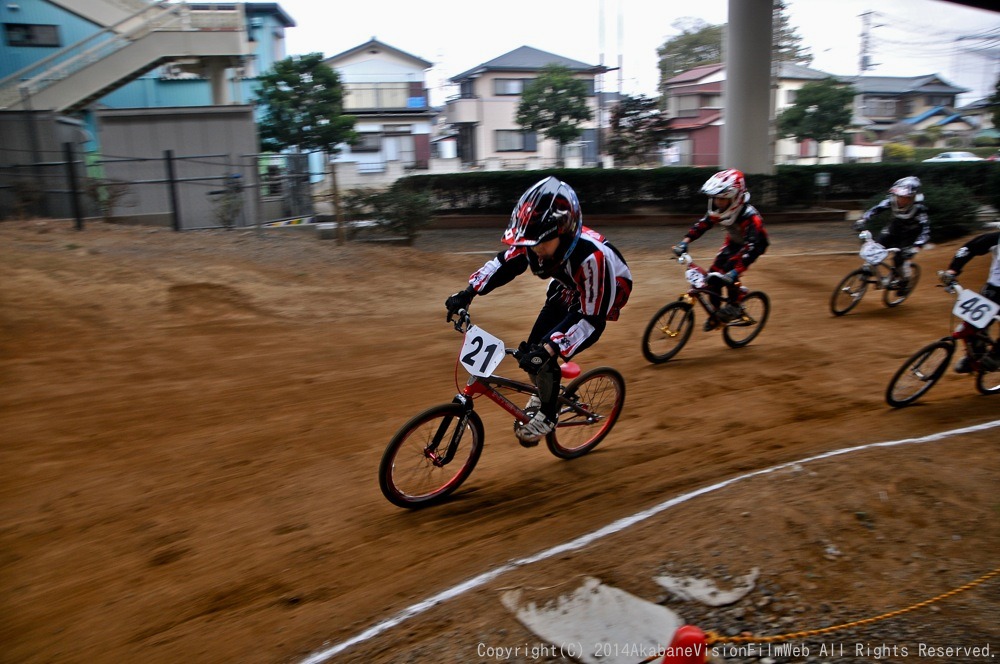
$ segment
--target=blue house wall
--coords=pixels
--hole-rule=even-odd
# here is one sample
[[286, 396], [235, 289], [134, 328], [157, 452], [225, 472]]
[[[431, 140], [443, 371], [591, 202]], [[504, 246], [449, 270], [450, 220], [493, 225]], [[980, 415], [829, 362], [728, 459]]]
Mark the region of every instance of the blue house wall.
[[[7, 42], [5, 29], [0, 46], [0, 78], [6, 77], [51, 55], [59, 50], [100, 32], [104, 28], [44, 0], [18, 0], [0, 3], [0, 24], [57, 25], [60, 45], [56, 47], [10, 46]], [[172, 107], [179, 106], [207, 106], [212, 104], [211, 85], [207, 79], [162, 77], [162, 69], [156, 69], [101, 98], [97, 103], [103, 107], [118, 108]], [[253, 101], [258, 84], [256, 76], [269, 70], [277, 60], [285, 57], [282, 37], [286, 27], [291, 27], [295, 23], [285, 20], [287, 15], [276, 13], [270, 9], [275, 7], [275, 3], [265, 3], [256, 8], [252, 2], [243, 5], [246, 11], [249, 36], [253, 44], [253, 61], [248, 64], [247, 73], [251, 75], [232, 84], [229, 90], [231, 103], [248, 104]]]

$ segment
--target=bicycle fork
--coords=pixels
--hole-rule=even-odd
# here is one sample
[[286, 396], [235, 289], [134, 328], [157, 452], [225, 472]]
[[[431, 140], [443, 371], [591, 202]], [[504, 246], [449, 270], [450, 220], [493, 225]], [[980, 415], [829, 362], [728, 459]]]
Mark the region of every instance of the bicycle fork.
[[452, 423], [453, 417], [443, 417], [432, 440], [424, 449], [424, 456], [431, 461], [434, 466], [443, 467], [453, 460], [466, 427], [473, 407], [472, 401], [459, 393], [452, 402], [463, 405], [463, 412], [459, 417], [443, 455], [438, 455], [438, 450]]

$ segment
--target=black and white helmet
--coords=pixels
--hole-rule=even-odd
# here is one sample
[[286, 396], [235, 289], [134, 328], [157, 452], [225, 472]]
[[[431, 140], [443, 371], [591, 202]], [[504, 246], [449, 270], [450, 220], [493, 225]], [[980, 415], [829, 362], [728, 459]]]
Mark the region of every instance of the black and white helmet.
[[889, 190], [891, 205], [893, 214], [900, 218], [910, 218], [916, 213], [916, 203], [924, 201], [921, 191], [921, 181], [915, 176], [907, 176], [896, 181]]

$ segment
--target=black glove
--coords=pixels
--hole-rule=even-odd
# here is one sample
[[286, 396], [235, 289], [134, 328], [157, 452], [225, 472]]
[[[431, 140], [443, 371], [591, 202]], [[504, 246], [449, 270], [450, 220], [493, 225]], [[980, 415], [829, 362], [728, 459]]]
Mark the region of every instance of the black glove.
[[672, 248], [673, 253], [678, 257], [682, 255], [687, 252], [688, 247], [688, 243], [683, 240]]
[[861, 218], [854, 222], [853, 227], [855, 231], [861, 231], [865, 229], [867, 223], [867, 219]]
[[528, 347], [523, 341], [517, 353], [520, 368], [532, 376], [536, 375], [547, 362], [553, 359], [554, 356], [541, 344]]
[[448, 297], [445, 303], [448, 313], [447, 319], [449, 322], [458, 311], [463, 309], [467, 310], [475, 294], [475, 292], [471, 285], [464, 290], [456, 293]]
[[949, 287], [955, 284], [957, 280], [957, 275], [950, 273], [946, 271], [939, 272], [939, 279], [945, 286]]

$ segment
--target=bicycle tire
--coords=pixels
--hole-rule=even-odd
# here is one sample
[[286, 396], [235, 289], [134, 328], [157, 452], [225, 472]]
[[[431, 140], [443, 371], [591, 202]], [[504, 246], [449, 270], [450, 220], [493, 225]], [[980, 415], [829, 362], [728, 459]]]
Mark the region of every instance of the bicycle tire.
[[996, 371], [988, 372], [981, 371], [976, 374], [976, 388], [980, 393], [985, 395], [1000, 394], [1000, 370]]
[[689, 339], [694, 327], [694, 316], [691, 304], [680, 301], [674, 301], [669, 303], [658, 310], [647, 325], [643, 334], [642, 351], [645, 358], [651, 363], [658, 364], [668, 361], [682, 349]]
[[[983, 395], [1000, 394], [1000, 370], [991, 372], [977, 372], [976, 379], [976, 388]], [[991, 323], [981, 332], [988, 337], [990, 336], [990, 331], [996, 323]], [[996, 344], [1000, 344], [1000, 337], [996, 340], [991, 340], [990, 345], [986, 352], [996, 347]]]
[[862, 267], [847, 274], [836, 287], [831, 297], [830, 304], [831, 312], [836, 316], [843, 316], [857, 306], [863, 298], [868, 288], [868, 274]]
[[413, 509], [439, 503], [461, 486], [475, 468], [481, 454], [484, 440], [484, 428], [480, 416], [474, 411], [468, 411], [463, 431], [456, 454], [448, 464], [436, 465], [428, 455], [428, 447], [436, 437], [442, 453], [454, 434], [456, 422], [462, 422], [466, 407], [455, 402], [432, 407], [413, 417], [399, 429], [386, 448], [379, 466], [379, 482], [383, 495], [392, 503], [400, 507]]
[[765, 293], [758, 291], [752, 291], [746, 295], [741, 303], [744, 312], [739, 319], [725, 324], [723, 328], [723, 339], [730, 348], [738, 348], [746, 346], [758, 336], [763, 329], [769, 317], [770, 309], [769, 297]]
[[912, 355], [897, 369], [886, 388], [885, 399], [890, 406], [898, 408], [910, 405], [930, 390], [946, 372], [956, 348], [955, 342], [950, 339], [942, 339], [925, 346]]
[[887, 286], [883, 293], [883, 299], [886, 306], [891, 308], [902, 304], [912, 293], [919, 281], [921, 273], [919, 265], [914, 263], [910, 265], [911, 274], [908, 280], [907, 289], [902, 291]]
[[[588, 371], [575, 379], [568, 385], [559, 399], [560, 407], [559, 420], [556, 429], [545, 438], [551, 454], [563, 459], [577, 458], [593, 450], [615, 426], [623, 408], [626, 390], [623, 376], [615, 369], [608, 367], [599, 367]], [[580, 407], [585, 410], [586, 414], [579, 412]]]

